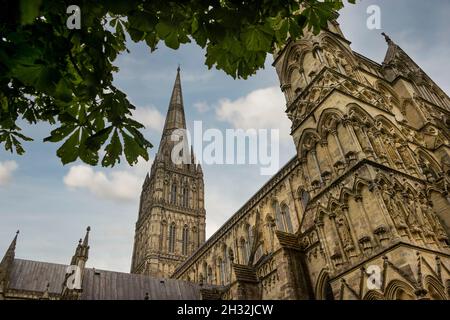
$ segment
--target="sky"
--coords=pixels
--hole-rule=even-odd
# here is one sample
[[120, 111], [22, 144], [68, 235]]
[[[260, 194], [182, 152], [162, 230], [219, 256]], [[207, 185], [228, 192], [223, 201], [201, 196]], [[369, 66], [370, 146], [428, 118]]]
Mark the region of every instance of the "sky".
[[[137, 109], [134, 116], [146, 126], [144, 134], [155, 146], [150, 152], [150, 162], [140, 161], [135, 167], [129, 167], [125, 161], [113, 168], [90, 167], [79, 162], [63, 166], [56, 156], [57, 144], [40, 142], [52, 129], [47, 125], [24, 126], [24, 133], [34, 138], [35, 142], [25, 144], [26, 154], [22, 156], [12, 155], [0, 147], [0, 257], [4, 253], [16, 231], [20, 229], [16, 253], [17, 258], [68, 264], [80, 237], [84, 236], [86, 227], [91, 225], [89, 267], [127, 272], [130, 268], [135, 224], [137, 217], [141, 187], [157, 149], [178, 64], [180, 65], [183, 96], [188, 128], [192, 131], [194, 121], [202, 121], [203, 129], [215, 128], [223, 132], [227, 129], [280, 129], [280, 168], [296, 154], [289, 132], [290, 123], [284, 113], [285, 103], [272, 62], [272, 57], [268, 57], [265, 68], [247, 80], [234, 80], [221, 71], [208, 69], [204, 64], [204, 51], [194, 44], [188, 44], [175, 51], [167, 48], [162, 43], [154, 54], [144, 45], [129, 42], [130, 53], [119, 56], [116, 62], [120, 70], [114, 77], [115, 84], [126, 93]], [[352, 49], [378, 62], [383, 60], [387, 47], [381, 32], [385, 32], [410, 55], [445, 92], [450, 93], [450, 65], [447, 60], [450, 55], [450, 2], [446, 0], [381, 0], [377, 1], [360, 1], [355, 5], [347, 5], [340, 13], [339, 21], [346, 38], [352, 42]], [[255, 193], [270, 177], [261, 173], [259, 165], [215, 165], [203, 165], [205, 185], [206, 227], [207, 236], [211, 235]], [[381, 8], [381, 30], [369, 30], [365, 24], [369, 16], [365, 10], [373, 3]]]

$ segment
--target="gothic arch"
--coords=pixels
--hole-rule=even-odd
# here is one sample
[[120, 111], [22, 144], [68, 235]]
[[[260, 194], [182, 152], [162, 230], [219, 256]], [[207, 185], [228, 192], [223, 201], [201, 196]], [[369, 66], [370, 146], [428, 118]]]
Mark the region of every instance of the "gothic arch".
[[391, 97], [391, 101], [385, 101], [386, 103], [390, 103], [393, 105], [387, 105], [388, 109], [392, 110], [394, 106], [397, 110], [400, 110], [400, 101], [398, 97], [398, 96], [392, 88], [384, 82], [378, 79], [375, 83], [375, 87], [382, 95], [384, 99], [385, 97], [384, 93], [389, 93]]
[[424, 278], [425, 287], [428, 291], [430, 297], [434, 300], [447, 300], [445, 292], [445, 288], [438, 279], [430, 275], [429, 275]]
[[297, 190], [297, 194], [303, 209], [303, 212], [305, 212], [308, 205], [309, 201], [311, 197], [309, 192], [308, 192], [302, 187], [301, 187]]
[[403, 183], [402, 183], [396, 178], [392, 178], [391, 184], [394, 190], [398, 192], [402, 192], [404, 190], [404, 186]]
[[416, 188], [414, 188], [409, 182], [406, 182], [402, 183], [404, 190], [407, 194], [415, 198], [417, 197], [417, 193]]
[[314, 223], [324, 223], [324, 217], [328, 215], [326, 208], [321, 205], [319, 205], [316, 212], [314, 221], [316, 222]]
[[241, 236], [239, 243], [241, 251], [241, 254], [242, 264], [247, 264], [249, 256], [250, 255], [248, 241], [243, 237], [245, 236]]
[[375, 122], [372, 116], [365, 110], [359, 105], [355, 103], [350, 103], [346, 105], [347, 113], [347, 115], [353, 120], [362, 125], [370, 124], [368, 125], [373, 126], [375, 126]]
[[400, 280], [392, 280], [387, 286], [384, 294], [387, 300], [415, 300], [415, 296], [414, 293], [415, 289], [410, 285]]
[[318, 300], [334, 300], [334, 297], [330, 283], [329, 275], [327, 270], [326, 269], [322, 269], [320, 273], [316, 282], [315, 289], [315, 298]]
[[357, 178], [354, 183], [353, 186], [353, 193], [356, 195], [361, 195], [362, 193], [362, 189], [365, 187], [369, 188], [370, 186], [370, 181], [367, 180], [362, 178]]
[[379, 115], [375, 117], [375, 121], [377, 125], [381, 127], [382, 132], [392, 137], [397, 140], [402, 141], [406, 141], [406, 140], [402, 132], [388, 119], [383, 115]]
[[189, 252], [189, 241], [190, 243], [189, 234], [189, 228], [188, 224], [184, 224], [182, 234], [182, 253], [183, 255], [187, 255]]
[[339, 199], [333, 198], [335, 197], [330, 197], [328, 201], [327, 211], [332, 212], [335, 210], [339, 210], [341, 206], [340, 202], [339, 204]]
[[324, 50], [328, 49], [334, 51], [341, 51], [344, 56], [345, 59], [351, 64], [353, 68], [357, 68], [357, 63], [352, 53], [343, 45], [332, 37], [324, 33], [320, 38], [322, 45], [322, 46]]
[[308, 151], [309, 151], [315, 148], [316, 144], [320, 141], [320, 137], [318, 133], [314, 129], [308, 128], [303, 131], [301, 137], [300, 137], [297, 150], [298, 150], [298, 155], [301, 159], [305, 157]]
[[374, 290], [371, 290], [367, 292], [363, 298], [363, 300], [385, 300], [385, 297], [380, 293]]
[[281, 213], [284, 226], [284, 230], [285, 232], [294, 233], [294, 230], [292, 222], [291, 210], [290, 210], [288, 205], [284, 202], [282, 202], [281, 207]]
[[342, 120], [343, 116], [342, 112], [337, 109], [333, 108], [331, 109], [325, 109], [320, 116], [317, 127], [318, 129], [318, 133], [319, 135], [322, 139], [326, 137], [329, 130], [337, 130], [337, 127]]
[[385, 173], [381, 172], [379, 172], [376, 174], [375, 181], [380, 185], [385, 185], [391, 188], [392, 184], [391, 180], [387, 177]]
[[347, 205], [349, 198], [354, 196], [354, 192], [350, 189], [347, 187], [343, 187], [340, 192], [339, 198], [339, 202]]
[[302, 53], [306, 50], [312, 51], [312, 48], [308, 40], [301, 40], [294, 43], [290, 42], [289, 47], [286, 51], [281, 74], [282, 74], [281, 81], [282, 85], [289, 84], [291, 73], [295, 66], [300, 66], [296, 63], [299, 61], [302, 61]]
[[422, 148], [416, 148], [416, 153], [418, 156], [419, 161], [418, 161], [423, 173], [429, 178], [433, 177], [435, 179], [439, 178], [438, 177], [440, 172], [442, 171], [438, 161], [435, 159], [433, 155], [432, 155], [424, 149]]

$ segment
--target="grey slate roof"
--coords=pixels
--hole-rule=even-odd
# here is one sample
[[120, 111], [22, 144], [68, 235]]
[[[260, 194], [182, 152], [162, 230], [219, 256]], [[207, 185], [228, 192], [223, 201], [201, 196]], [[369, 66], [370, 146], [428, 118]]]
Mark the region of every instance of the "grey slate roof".
[[81, 299], [86, 300], [94, 300], [98, 299], [105, 300], [143, 300], [147, 292], [150, 300], [200, 300], [200, 288], [197, 284], [173, 279], [169, 279], [155, 278], [143, 275], [108, 271], [101, 270], [87, 269], [83, 281], [83, 291]]
[[50, 284], [49, 289], [49, 293], [61, 294], [62, 287], [67, 267], [66, 265], [52, 263], [33, 261], [29, 260], [15, 259], [13, 263], [10, 279], [9, 288], [22, 291], [44, 292], [48, 283]]
[[[81, 300], [143, 300], [147, 292], [150, 300], [165, 300], [169, 299], [178, 300], [198, 300], [201, 298], [200, 289], [206, 286], [201, 287], [197, 284], [180, 280], [172, 279], [155, 278], [143, 275], [93, 269], [94, 268], [86, 268], [83, 281], [83, 291], [81, 296]], [[49, 293], [57, 294], [61, 293], [67, 265], [58, 264], [19, 259], [15, 259], [13, 265], [10, 281], [9, 288], [20, 291], [33, 292], [44, 292], [48, 283], [50, 284], [49, 289]]]

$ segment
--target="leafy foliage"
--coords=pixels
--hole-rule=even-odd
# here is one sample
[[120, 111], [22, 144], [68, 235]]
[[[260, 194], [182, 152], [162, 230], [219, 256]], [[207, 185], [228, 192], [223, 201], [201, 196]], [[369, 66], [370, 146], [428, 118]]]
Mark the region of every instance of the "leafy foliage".
[[[143, 126], [131, 118], [131, 111], [135, 108], [128, 100], [125, 94], [113, 85], [113, 74], [119, 70], [113, 63], [119, 54], [127, 50], [126, 45], [127, 35], [135, 42], [144, 41], [152, 52], [162, 40], [169, 48], [176, 49], [181, 45], [193, 41], [206, 50], [206, 63], [209, 68], [215, 67], [235, 78], [246, 78], [264, 66], [266, 55], [282, 45], [289, 36], [295, 38], [300, 37], [306, 27], [318, 33], [343, 5], [343, 0], [267, 0], [237, 1], [227, 0], [178, 2], [162, 0], [69, 0], [0, 0], [1, 9], [0, 16], [0, 141], [7, 151], [23, 154], [22, 141], [33, 140], [20, 133], [18, 122], [22, 119], [31, 124], [45, 122], [57, 126], [44, 141], [62, 143], [56, 154], [65, 165], [78, 159], [93, 166], [99, 163], [99, 151], [104, 147], [104, 155], [100, 162], [104, 166], [115, 166], [124, 152], [128, 164], [135, 164], [139, 156], [148, 159], [148, 148], [153, 147], [140, 132]], [[81, 30], [71, 30], [66, 27], [67, 7], [74, 4], [81, 8]]]

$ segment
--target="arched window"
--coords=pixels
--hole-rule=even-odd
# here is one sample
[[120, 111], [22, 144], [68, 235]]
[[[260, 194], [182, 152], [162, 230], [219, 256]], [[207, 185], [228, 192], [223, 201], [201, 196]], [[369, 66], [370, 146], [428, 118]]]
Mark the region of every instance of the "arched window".
[[177, 188], [176, 184], [173, 184], [171, 188], [171, 196], [170, 200], [171, 204], [176, 204], [177, 202], [177, 198], [176, 200], [177, 194]]
[[166, 251], [166, 244], [165, 246], [167, 239], [167, 225], [166, 221], [162, 221], [161, 224], [161, 229], [160, 244], [159, 244], [161, 252], [162, 251]]
[[175, 251], [176, 232], [176, 228], [175, 223], [172, 223], [169, 228], [169, 252], [172, 253]]
[[220, 257], [218, 261], [219, 267], [219, 278], [220, 284], [224, 285], [225, 283], [225, 267], [224, 260], [221, 258]]
[[207, 281], [207, 283], [212, 284], [213, 282], [213, 275], [211, 266], [208, 266]]
[[203, 265], [203, 270], [201, 274], [202, 277], [205, 282], [207, 281], [207, 271], [208, 267], [206, 262], [204, 262]]
[[247, 264], [248, 262], [249, 253], [248, 242], [243, 238], [241, 238], [240, 243], [242, 252], [243, 264]]
[[286, 232], [293, 233], [293, 228], [291, 220], [291, 218], [288, 206], [284, 204], [282, 209], [280, 206], [278, 202], [274, 202], [273, 205], [274, 214], [276, 218], [276, 221], [277, 229], [281, 231]]
[[263, 254], [263, 248], [262, 244], [260, 244], [257, 249], [255, 253], [254, 262], [255, 263], [257, 263], [262, 256]]
[[186, 224], [183, 228], [182, 241], [182, 253], [183, 255], [187, 255], [188, 253], [189, 235], [189, 230], [187, 225]]
[[285, 231], [282, 215], [281, 210], [279, 203], [275, 201], [272, 206], [273, 208], [275, 218], [277, 227], [278, 230]]
[[189, 205], [188, 200], [189, 202], [189, 191], [187, 186], [186, 185], [183, 189], [182, 194], [182, 203], [183, 207], [188, 207]]
[[229, 280], [229, 273], [230, 261], [228, 253], [227, 247], [225, 244], [223, 247], [224, 265], [225, 282], [228, 282]]
[[310, 196], [308, 192], [304, 190], [301, 190], [299, 193], [300, 200], [303, 208], [303, 212], [305, 210], [310, 199]]
[[282, 214], [282, 219], [284, 227], [284, 230], [290, 233], [293, 233], [293, 228], [289, 209], [287, 205], [283, 205]]
[[[248, 244], [248, 251], [250, 251], [250, 248], [252, 248], [254, 243], [254, 229], [253, 227], [249, 225], [247, 228]], [[250, 252], [248, 252], [248, 256], [250, 253]]]

